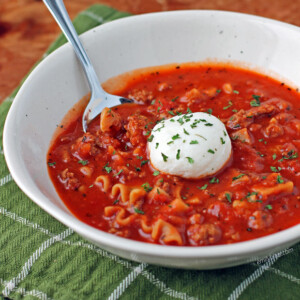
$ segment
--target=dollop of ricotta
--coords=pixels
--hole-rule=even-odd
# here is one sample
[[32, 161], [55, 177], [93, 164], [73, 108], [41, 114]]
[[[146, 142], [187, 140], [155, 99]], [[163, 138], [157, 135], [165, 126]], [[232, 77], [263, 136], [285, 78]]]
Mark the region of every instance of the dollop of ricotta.
[[163, 120], [154, 127], [148, 140], [148, 149], [151, 163], [154, 168], [165, 173], [191, 179], [195, 179], [210, 176], [222, 169], [231, 156], [232, 147], [230, 138], [223, 123], [216, 116], [201, 112], [190, 113], [173, 117], [167, 120]]

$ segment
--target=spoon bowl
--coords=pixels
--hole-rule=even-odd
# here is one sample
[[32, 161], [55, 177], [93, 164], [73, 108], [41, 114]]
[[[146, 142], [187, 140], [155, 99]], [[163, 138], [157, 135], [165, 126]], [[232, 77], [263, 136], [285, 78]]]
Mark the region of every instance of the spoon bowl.
[[91, 97], [85, 110], [82, 119], [82, 123], [83, 131], [86, 132], [88, 127], [89, 122], [90, 122], [101, 113], [104, 107], [110, 108], [124, 103], [129, 103], [133, 102], [133, 100], [109, 94], [102, 88], [95, 71], [88, 56], [81, 43], [74, 27], [67, 12], [64, 4], [62, 0], [43, 0], [46, 6], [49, 10], [60, 27], [62, 31], [66, 37], [73, 47], [76, 54], [78, 58], [81, 63], [83, 68], [91, 90]]

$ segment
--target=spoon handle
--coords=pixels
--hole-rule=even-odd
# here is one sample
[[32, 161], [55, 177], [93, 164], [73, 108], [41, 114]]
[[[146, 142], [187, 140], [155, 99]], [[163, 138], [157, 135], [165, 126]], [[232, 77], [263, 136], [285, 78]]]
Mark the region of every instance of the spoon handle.
[[62, 31], [68, 40], [72, 45], [77, 56], [82, 65], [86, 75], [91, 91], [92, 95], [98, 92], [102, 92], [103, 90], [100, 84], [96, 73], [92, 65], [88, 56], [81, 43], [74, 27], [66, 10], [63, 0], [43, 0], [43, 1], [49, 10], [60, 27]]

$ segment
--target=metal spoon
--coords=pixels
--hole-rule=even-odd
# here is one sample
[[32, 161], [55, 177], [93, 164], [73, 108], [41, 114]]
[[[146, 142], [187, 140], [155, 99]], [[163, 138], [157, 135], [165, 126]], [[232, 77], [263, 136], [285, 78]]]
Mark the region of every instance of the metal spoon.
[[60, 27], [62, 31], [68, 40], [72, 45], [77, 56], [82, 65], [88, 81], [91, 91], [91, 96], [88, 104], [83, 114], [82, 120], [82, 124], [84, 132], [86, 133], [89, 122], [93, 120], [97, 116], [101, 113], [104, 107], [112, 107], [121, 104], [134, 102], [132, 100], [118, 96], [112, 95], [104, 91], [99, 82], [98, 78], [94, 69], [83, 47], [75, 30], [62, 0], [43, 0], [43, 1], [49, 10]]

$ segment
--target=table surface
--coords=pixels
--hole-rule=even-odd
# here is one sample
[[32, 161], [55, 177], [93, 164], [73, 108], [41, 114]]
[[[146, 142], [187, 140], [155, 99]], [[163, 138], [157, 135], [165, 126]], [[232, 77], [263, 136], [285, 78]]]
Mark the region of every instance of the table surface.
[[[34, 64], [40, 58], [51, 43], [57, 36], [60, 31], [58, 27], [45, 7], [41, 0], [0, 0], [0, 104], [9, 95]], [[65, 4], [71, 17], [74, 18], [78, 12], [97, 2], [109, 5], [117, 9], [129, 12], [133, 14], [182, 9], [213, 9], [240, 12], [258, 15], [287, 22], [295, 25], [300, 26], [300, 0], [267, 0], [263, 1], [259, 0], [179, 0], [105, 0], [101, 1], [89, 0], [65, 0]]]

